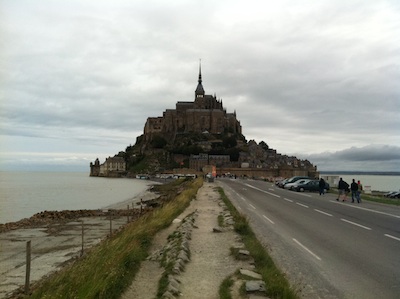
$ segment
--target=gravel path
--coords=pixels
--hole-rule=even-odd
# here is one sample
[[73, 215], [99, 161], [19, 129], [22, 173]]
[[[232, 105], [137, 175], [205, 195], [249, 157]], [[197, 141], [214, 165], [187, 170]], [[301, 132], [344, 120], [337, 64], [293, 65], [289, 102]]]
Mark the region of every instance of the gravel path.
[[[156, 235], [152, 246], [152, 252], [156, 252], [162, 249], [167, 242], [167, 237], [176, 230], [182, 219], [196, 211], [196, 215], [194, 226], [189, 243], [190, 253], [190, 260], [186, 265], [184, 271], [180, 273], [177, 278], [180, 282], [180, 297], [193, 299], [200, 298], [209, 298], [207, 299], [219, 298], [218, 292], [220, 285], [225, 278], [232, 274], [238, 269], [247, 265], [245, 262], [235, 260], [230, 254], [230, 247], [238, 245], [237, 235], [231, 230], [225, 230], [220, 233], [213, 232], [213, 228], [218, 227], [218, 216], [224, 211], [221, 205], [220, 195], [216, 190], [216, 184], [205, 182], [203, 186], [199, 189], [196, 200], [193, 200], [191, 204], [174, 222], [170, 227]], [[158, 282], [164, 269], [160, 267], [158, 261], [148, 260], [142, 264], [141, 268], [134, 281], [130, 287], [121, 298], [124, 299], [138, 298], [145, 299], [151, 299], [155, 298], [158, 287]]]

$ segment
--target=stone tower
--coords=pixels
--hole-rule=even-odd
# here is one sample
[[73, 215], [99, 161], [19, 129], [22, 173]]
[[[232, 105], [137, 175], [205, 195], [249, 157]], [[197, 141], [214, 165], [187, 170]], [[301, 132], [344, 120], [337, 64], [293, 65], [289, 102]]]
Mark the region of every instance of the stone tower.
[[227, 113], [223, 106], [222, 101], [215, 96], [205, 94], [204, 88], [202, 82], [201, 65], [200, 63], [199, 68], [198, 83], [195, 92], [195, 97], [194, 101], [177, 101], [175, 109], [169, 109], [165, 110], [162, 117], [149, 117], [146, 122], [144, 129], [144, 137], [146, 141], [152, 140], [152, 137], [156, 134], [160, 134], [165, 138], [173, 141], [176, 134], [195, 133], [202, 133], [206, 132], [214, 134], [235, 133], [241, 134], [242, 131], [240, 123], [236, 118], [236, 112], [232, 113]]

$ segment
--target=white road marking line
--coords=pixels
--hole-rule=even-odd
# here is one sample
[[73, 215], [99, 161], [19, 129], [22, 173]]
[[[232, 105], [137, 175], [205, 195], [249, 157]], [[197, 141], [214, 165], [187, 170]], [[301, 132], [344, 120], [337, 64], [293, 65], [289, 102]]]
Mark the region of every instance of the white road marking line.
[[280, 198], [280, 196], [266, 191], [253, 186], [248, 184], [244, 184], [247, 186], [254, 189], [270, 195]]
[[300, 203], [296, 202], [296, 204], [306, 208], [310, 208], [308, 206]]
[[311, 198], [312, 196], [308, 194], [300, 193], [298, 193], [299, 195]]
[[398, 238], [388, 234], [384, 234], [384, 236], [391, 238], [395, 240], [400, 241], [400, 238]]
[[263, 216], [264, 218], [270, 222], [270, 223], [275, 224], [273, 221], [264, 215]]
[[252, 207], [255, 211], [256, 210], [255, 206], [254, 206], [251, 204], [249, 204], [251, 208]]
[[[380, 211], [378, 211], [362, 207], [361, 207], [357, 205], [345, 205], [348, 207], [352, 208], [359, 209], [375, 213], [384, 215], [393, 217], [398, 218], [400, 219], [400, 215], [397, 215], [384, 212]], [[338, 203], [342, 204], [342, 202], [340, 201], [330, 200], [330, 202], [339, 204]]]
[[244, 201], [246, 201], [246, 199], [237, 192], [232, 189], [235, 194]]
[[314, 253], [305, 246], [299, 242], [299, 241], [294, 238], [293, 239], [294, 243], [295, 242], [305, 250], [313, 256], [318, 260], [321, 260], [321, 258]]
[[293, 200], [286, 198], [283, 199], [289, 202], [293, 202]]
[[276, 190], [272, 188], [270, 188], [267, 190], [274, 191]]
[[333, 215], [323, 211], [316, 209], [314, 209], [315, 211], [328, 216], [332, 217]]
[[367, 227], [357, 223], [341, 218], [341, 220], [350, 224], [363, 228], [367, 230], [371, 230], [371, 228]]

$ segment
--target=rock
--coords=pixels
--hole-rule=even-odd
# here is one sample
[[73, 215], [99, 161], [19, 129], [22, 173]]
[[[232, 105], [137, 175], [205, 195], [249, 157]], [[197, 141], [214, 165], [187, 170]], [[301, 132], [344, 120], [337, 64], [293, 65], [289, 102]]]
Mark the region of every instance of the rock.
[[169, 299], [174, 299], [176, 298], [171, 292], [167, 291], [162, 295], [162, 298]]
[[181, 271], [179, 265], [178, 266], [174, 266], [173, 270], [172, 271], [173, 274], [178, 275], [182, 272]]
[[235, 223], [233, 219], [229, 219], [224, 222], [228, 225], [234, 225], [234, 223]]
[[240, 269], [240, 272], [241, 274], [252, 278], [255, 279], [261, 280], [262, 278], [263, 277], [259, 274], [253, 271], [248, 270], [244, 269]]
[[213, 232], [218, 233], [219, 233], [223, 232], [223, 228], [219, 227], [214, 227], [213, 230]]
[[181, 249], [185, 251], [187, 253], [189, 253], [189, 244], [187, 240], [183, 240], [181, 244]]
[[169, 278], [168, 280], [170, 285], [174, 287], [175, 289], [179, 289], [180, 284], [177, 280], [173, 278]]
[[178, 267], [181, 271], [184, 269], [185, 263], [182, 259], [178, 258], [180, 259], [177, 259], [175, 263], [175, 267], [174, 268]]
[[170, 284], [169, 284], [167, 288], [167, 292], [169, 292], [174, 295], [179, 295], [179, 290]]
[[189, 258], [185, 251], [182, 250], [182, 252], [181, 250], [178, 256], [178, 259], [180, 259], [184, 261], [184, 262], [188, 262], [189, 260]]
[[249, 281], [246, 281], [246, 292], [264, 292], [266, 291], [265, 284], [266, 283], [261, 280], [253, 280]]
[[240, 255], [245, 256], [250, 256], [250, 252], [248, 250], [240, 249], [239, 252]]

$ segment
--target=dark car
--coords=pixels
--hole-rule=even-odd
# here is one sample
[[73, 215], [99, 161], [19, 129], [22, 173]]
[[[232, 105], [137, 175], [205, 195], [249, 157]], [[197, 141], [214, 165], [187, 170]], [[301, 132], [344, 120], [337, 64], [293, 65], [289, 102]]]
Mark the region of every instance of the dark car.
[[391, 198], [400, 198], [400, 192], [396, 192], [392, 194], [388, 197]]
[[393, 192], [389, 192], [386, 194], [384, 194], [384, 197], [391, 198], [400, 198], [400, 192], [396, 191], [391, 191]]
[[[294, 190], [298, 191], [296, 192], [313, 191], [319, 191], [319, 180], [311, 180], [307, 182], [306, 182], [303, 184], [296, 185]], [[330, 187], [328, 183], [325, 182], [325, 189], [328, 190], [329, 190]]]

